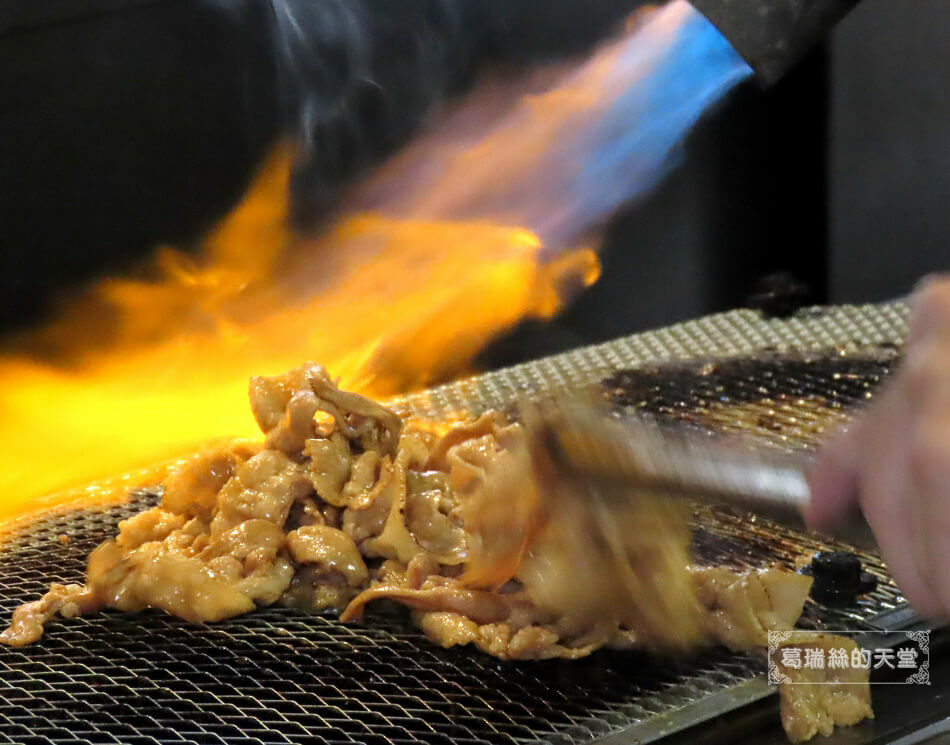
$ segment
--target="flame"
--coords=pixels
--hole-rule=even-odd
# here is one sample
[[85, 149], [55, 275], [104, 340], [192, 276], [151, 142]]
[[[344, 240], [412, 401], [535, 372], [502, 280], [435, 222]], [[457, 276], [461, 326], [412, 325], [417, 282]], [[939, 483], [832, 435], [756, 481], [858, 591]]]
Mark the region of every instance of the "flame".
[[[318, 235], [300, 236], [288, 229], [289, 176], [297, 154], [289, 144], [277, 147], [239, 206], [211, 233], [198, 255], [162, 248], [144, 278], [106, 279], [50, 326], [9, 343], [0, 360], [0, 520], [28, 508], [76, 499], [108, 500], [134, 484], [159, 479], [164, 468], [147, 466], [182, 456], [215, 437], [258, 435], [245, 398], [251, 375], [280, 373], [309, 358], [323, 363], [345, 388], [381, 398], [460, 375], [488, 340], [525, 317], [552, 318], [572, 295], [596, 281], [600, 269], [589, 244], [593, 230], [621, 201], [651, 186], [677, 139], [728, 81], [741, 79], [733, 60], [717, 48], [689, 58], [702, 63], [698, 89], [678, 84], [671, 89], [689, 103], [656, 96], [656, 73], [691, 37], [683, 32], [699, 22], [688, 4], [679, 0], [650, 15], [644, 15], [582, 65], [548, 68], [517, 80], [489, 81], [466, 102], [444, 113], [425, 135], [347, 197], [347, 215]], [[618, 137], [618, 132], [651, 120], [655, 108], [686, 108], [675, 122], [646, 128], [647, 138]], [[145, 469], [96, 488], [39, 497], [138, 467]], [[592, 178], [607, 198], [587, 199]]]
[[[345, 219], [318, 240], [296, 239], [286, 230], [286, 193], [274, 184], [287, 183], [292, 159], [283, 148], [265, 169], [245, 200], [210, 238], [203, 263], [166, 248], [156, 258], [161, 277], [153, 281], [107, 280], [82, 310], [30, 340], [33, 347], [59, 347], [66, 364], [51, 364], [13, 353], [0, 358], [0, 414], [6, 424], [0, 434], [0, 518], [16, 512], [34, 497], [181, 455], [223, 435], [255, 436], [258, 432], [246, 402], [247, 381], [251, 375], [279, 373], [309, 358], [322, 361], [346, 388], [379, 397], [414, 389], [463, 371], [488, 339], [525, 316], [549, 318], [561, 308], [564, 284], [590, 285], [597, 277], [596, 254], [584, 248], [548, 263], [539, 263], [540, 239], [524, 228], [482, 223], [399, 220], [368, 214]], [[310, 276], [291, 279], [323, 287], [306, 301], [282, 299], [288, 282], [274, 282], [279, 261], [303, 252], [308, 256]], [[161, 478], [162, 471], [148, 470], [118, 485]], [[92, 347], [93, 336], [109, 335]]]

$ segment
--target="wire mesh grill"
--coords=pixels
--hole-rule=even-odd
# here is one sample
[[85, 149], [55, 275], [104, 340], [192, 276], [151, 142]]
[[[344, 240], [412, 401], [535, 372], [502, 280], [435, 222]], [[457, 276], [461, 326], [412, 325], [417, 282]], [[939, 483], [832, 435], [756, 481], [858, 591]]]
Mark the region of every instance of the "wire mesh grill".
[[[661, 421], [676, 422], [713, 433], [738, 434], [784, 450], [813, 450], [830, 430], [848, 420], [853, 410], [866, 403], [897, 362], [897, 348], [886, 345], [855, 353], [832, 350], [817, 355], [766, 353], [758, 356], [621, 370], [602, 380], [603, 394], [618, 416], [645, 414]], [[847, 547], [832, 541], [823, 541], [765, 520], [750, 521], [749, 516], [718, 508], [705, 508], [697, 514], [694, 553], [701, 562], [742, 568], [776, 561], [792, 568], [822, 549]], [[866, 628], [868, 620], [904, 604], [878, 556], [856, 551], [879, 582], [879, 590], [848, 609], [830, 609], [808, 602], [800, 626], [837, 629]]]
[[[682, 727], [706, 717], [769, 693], [761, 679], [764, 661], [715, 649], [688, 661], [665, 660], [637, 653], [604, 651], [577, 662], [504, 663], [467, 649], [442, 650], [429, 643], [399, 612], [377, 613], [358, 626], [284, 609], [267, 609], [221, 624], [195, 625], [155, 612], [133, 615], [108, 612], [81, 619], [52, 622], [42, 642], [18, 650], [0, 646], [0, 743], [327, 743], [548, 743], [556, 745], [591, 743], [618, 733], [644, 743]], [[836, 309], [825, 316], [770, 323], [742, 311], [622, 340], [448, 386], [395, 402], [404, 411], [435, 416], [509, 405], [521, 395], [539, 395], [559, 387], [598, 386], [620, 411], [644, 409], [713, 429], [729, 429], [741, 414], [743, 427], [786, 447], [809, 446], [852, 405], [863, 401], [889, 369], [903, 331], [902, 306]], [[115, 531], [116, 521], [156, 502], [156, 494], [143, 491], [130, 505], [76, 511], [8, 525], [0, 556], [0, 613], [5, 621], [17, 604], [37, 597], [51, 581], [80, 581], [88, 551]], [[791, 566], [806, 553], [829, 547], [795, 532], [716, 508], [700, 512], [694, 550], [700, 560], [745, 568], [779, 561]], [[864, 628], [877, 616], [902, 602], [876, 558], [863, 557], [882, 582], [877, 592], [847, 611], [830, 611], [810, 603], [803, 625]], [[646, 363], [694, 357], [742, 357], [745, 362], [641, 370]]]

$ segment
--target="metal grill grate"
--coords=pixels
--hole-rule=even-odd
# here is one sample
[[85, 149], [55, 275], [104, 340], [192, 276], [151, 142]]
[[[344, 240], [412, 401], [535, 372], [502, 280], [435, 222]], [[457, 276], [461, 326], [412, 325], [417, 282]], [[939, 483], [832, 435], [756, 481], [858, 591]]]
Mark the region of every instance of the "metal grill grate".
[[[332, 743], [592, 743], [617, 733], [644, 742], [767, 694], [761, 659], [714, 650], [689, 661], [660, 660], [642, 654], [603, 652], [576, 662], [503, 663], [467, 649], [436, 649], [398, 613], [372, 614], [363, 625], [342, 626], [335, 619], [270, 608], [223, 624], [195, 626], [159, 613], [136, 614], [102, 613], [83, 619], [53, 622], [41, 643], [21, 649], [0, 648], [0, 742], [19, 743]], [[746, 312], [729, 314], [572, 353], [399, 400], [402, 409], [431, 415], [509, 405], [518, 396], [599, 383], [620, 409], [645, 407], [659, 415], [686, 418], [709, 428], [730, 427], [730, 406], [761, 405], [778, 414], [753, 419], [761, 434], [789, 446], [813, 441], [839, 408], [809, 408], [813, 420], [807, 431], [793, 432], [803, 379], [844, 408], [862, 399], [888, 370], [891, 355], [879, 353], [881, 345], [897, 345], [904, 331], [901, 306], [838, 309], [826, 316], [768, 323]], [[51, 581], [80, 581], [87, 552], [115, 530], [117, 520], [154, 503], [156, 495], [144, 493], [132, 505], [74, 512], [8, 526], [7, 540], [0, 548], [0, 612], [5, 622], [15, 605], [38, 596]], [[705, 560], [745, 567], [780, 561], [790, 564], [819, 544], [798, 534], [716, 509], [700, 513], [695, 550]], [[619, 375], [617, 371], [671, 358], [756, 355], [769, 346], [782, 353], [839, 347], [853, 352], [845, 361], [823, 355], [788, 362], [782, 357], [736, 365]], [[878, 562], [866, 556], [883, 581], [877, 593], [846, 613], [809, 606], [804, 625], [861, 628], [902, 601]], [[848, 378], [834, 378], [842, 364], [854, 364]]]
[[[896, 347], [883, 346], [857, 354], [829, 353], [805, 355], [768, 353], [758, 356], [620, 370], [602, 381], [603, 392], [618, 416], [645, 414], [662, 421], [674, 421], [715, 433], [741, 434], [785, 450], [814, 449], [828, 430], [846, 421], [854, 408], [867, 402], [898, 360]], [[778, 562], [794, 567], [799, 560], [838, 543], [824, 542], [764, 520], [753, 524], [747, 516], [709, 507], [697, 515], [694, 553], [701, 562], [740, 568]], [[800, 625], [835, 629], [862, 628], [880, 614], [901, 606], [904, 602], [877, 556], [859, 553], [867, 569], [879, 579], [880, 589], [873, 595], [859, 600], [857, 606], [846, 610], [822, 608], [809, 601]]]

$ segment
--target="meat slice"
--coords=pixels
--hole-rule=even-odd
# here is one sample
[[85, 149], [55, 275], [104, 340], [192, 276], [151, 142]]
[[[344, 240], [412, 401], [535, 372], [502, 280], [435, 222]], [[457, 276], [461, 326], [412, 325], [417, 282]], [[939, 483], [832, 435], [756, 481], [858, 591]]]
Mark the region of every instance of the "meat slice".
[[349, 586], [356, 588], [368, 583], [369, 574], [364, 561], [352, 540], [342, 531], [325, 526], [309, 526], [300, 528], [287, 534], [287, 543], [294, 561], [300, 564], [311, 564], [325, 573], [335, 572], [341, 575]]
[[416, 622], [431, 640], [445, 647], [472, 644], [482, 651], [503, 660], [575, 659], [589, 655], [598, 645], [589, 645], [573, 648], [560, 643], [560, 638], [557, 632], [551, 629], [535, 625], [514, 629], [507, 623], [493, 623], [480, 625], [465, 615], [449, 612], [415, 613]]
[[366, 590], [353, 600], [341, 617], [344, 622], [362, 617], [364, 606], [373, 600], [386, 599], [395, 600], [409, 607], [424, 610], [450, 611], [464, 616], [482, 624], [500, 621], [508, 617], [510, 609], [504, 598], [493, 593], [467, 589], [438, 577], [432, 577], [418, 589], [396, 584], [379, 585]]
[[219, 491], [232, 477], [240, 465], [261, 451], [262, 445], [242, 440], [235, 440], [205, 448], [169, 474], [163, 482], [162, 507], [171, 512], [193, 517], [199, 516], [207, 521], [211, 520]]
[[832, 666], [826, 662], [821, 666], [781, 667], [780, 671], [791, 680], [781, 683], [781, 717], [784, 730], [792, 742], [804, 742], [818, 735], [830, 735], [836, 726], [849, 726], [874, 716], [871, 705], [868, 668], [849, 664], [852, 656], [861, 652], [853, 640], [836, 635], [815, 633], [807, 635], [796, 634], [794, 642], [783, 644], [780, 651], [788, 649], [798, 650], [800, 660], [811, 650], [819, 650], [822, 661], [832, 659], [831, 651], [845, 655], [849, 661], [848, 666]]
[[220, 535], [248, 519], [263, 519], [278, 525], [283, 525], [295, 500], [307, 496], [312, 490], [312, 486], [302, 467], [292, 461], [285, 455], [276, 451], [266, 450], [247, 461], [222, 488], [217, 497], [214, 517], [210, 527], [213, 535]]
[[346, 606], [369, 582], [369, 572], [363, 559], [353, 540], [342, 531], [325, 525], [312, 525], [299, 528], [287, 533], [287, 544], [292, 558], [297, 568], [294, 578], [282, 601], [286, 605], [317, 611], [329, 609], [343, 610]]
[[0, 633], [0, 643], [16, 647], [33, 643], [42, 636], [44, 625], [50, 618], [58, 614], [70, 618], [98, 609], [101, 605], [93, 592], [84, 585], [52, 583], [49, 591], [41, 599], [22, 605], [15, 610], [9, 627]]
[[403, 423], [397, 414], [370, 399], [338, 389], [324, 368], [313, 363], [306, 363], [283, 375], [272, 377], [254, 377], [250, 384], [251, 407], [258, 424], [266, 435], [267, 446], [293, 456], [301, 453], [307, 440], [318, 434], [315, 419], [316, 412], [321, 411], [332, 416], [340, 432], [349, 439], [358, 442], [362, 450], [376, 450], [382, 455], [392, 455], [395, 451]]
[[723, 567], [692, 568], [691, 573], [696, 595], [705, 610], [705, 625], [707, 633], [711, 638], [735, 651], [745, 651], [768, 646], [768, 632], [793, 628], [801, 614], [812, 583], [812, 578], [787, 570], [775, 568], [739, 573]]

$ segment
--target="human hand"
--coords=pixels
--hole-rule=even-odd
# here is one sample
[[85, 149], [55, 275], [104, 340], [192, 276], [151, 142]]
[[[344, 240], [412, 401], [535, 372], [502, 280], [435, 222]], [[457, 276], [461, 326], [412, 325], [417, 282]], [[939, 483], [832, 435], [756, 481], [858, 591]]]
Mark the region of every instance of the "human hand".
[[912, 299], [913, 308], [903, 362], [871, 407], [821, 449], [810, 475], [811, 501], [803, 516], [810, 527], [830, 532], [858, 505], [875, 534], [883, 556], [904, 595], [919, 613], [931, 618], [950, 618], [950, 275], [930, 277], [920, 284]]

